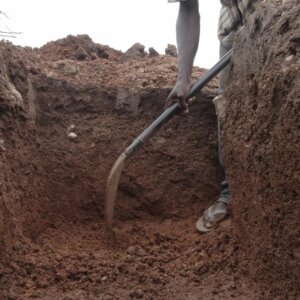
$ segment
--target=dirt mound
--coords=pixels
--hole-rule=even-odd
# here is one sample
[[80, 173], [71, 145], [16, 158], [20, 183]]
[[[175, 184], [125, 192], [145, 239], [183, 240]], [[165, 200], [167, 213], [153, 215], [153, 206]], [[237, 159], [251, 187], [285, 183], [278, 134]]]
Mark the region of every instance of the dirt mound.
[[299, 152], [299, 128], [300, 62], [300, 6], [298, 1], [289, 1], [278, 11], [269, 6], [261, 6], [260, 15], [253, 20], [253, 26], [249, 27], [236, 45], [236, 54], [234, 60], [234, 76], [231, 86], [226, 95], [229, 101], [226, 112], [224, 155], [228, 171], [230, 185], [234, 196], [232, 202], [236, 232], [241, 243], [241, 249], [245, 270], [250, 273], [255, 281], [265, 281], [268, 287], [272, 287], [274, 295], [284, 292], [295, 296], [299, 290], [299, 218], [299, 171], [300, 167]]
[[82, 35], [74, 36], [70, 35], [65, 38], [48, 43], [39, 49], [37, 51], [47, 57], [47, 60], [69, 59], [76, 60], [94, 60], [98, 58], [113, 60], [118, 60], [122, 52], [111, 48], [108, 46], [94, 43], [90, 37], [86, 35]]
[[[195, 223], [200, 213], [214, 201], [219, 193], [220, 172], [216, 150], [216, 116], [212, 101], [217, 92], [217, 80], [212, 81], [197, 98], [188, 115], [179, 115], [172, 120], [136, 154], [126, 162], [121, 178], [116, 205], [115, 226], [115, 241], [108, 240], [104, 234], [104, 201], [107, 176], [115, 160], [131, 141], [163, 111], [164, 101], [176, 80], [177, 72], [177, 59], [169, 55], [143, 55], [140, 59], [120, 60], [123, 53], [95, 43], [87, 36], [69, 36], [36, 49], [16, 47], [6, 42], [0, 42], [0, 215], [0, 250], [2, 254], [0, 264], [0, 296], [4, 299], [243, 299], [267, 299], [297, 297], [297, 249], [296, 238], [297, 156], [296, 131], [292, 130], [297, 122], [297, 98], [299, 94], [298, 33], [299, 6], [290, 3], [255, 20], [246, 40], [241, 39], [236, 50], [240, 58], [234, 57], [234, 66], [239, 84], [228, 91], [231, 100], [224, 129], [225, 158], [234, 197], [232, 202], [233, 224], [230, 218], [209, 235], [199, 235], [195, 229]], [[203, 74], [203, 69], [195, 68], [193, 74], [194, 81]], [[279, 254], [282, 258], [271, 265], [270, 256], [274, 260]], [[277, 48], [266, 48], [271, 41], [276, 43]], [[248, 36], [255, 41], [253, 46], [248, 40]], [[271, 266], [278, 274], [270, 274]], [[240, 101], [241, 94], [246, 101]], [[284, 143], [292, 146], [284, 148]]]

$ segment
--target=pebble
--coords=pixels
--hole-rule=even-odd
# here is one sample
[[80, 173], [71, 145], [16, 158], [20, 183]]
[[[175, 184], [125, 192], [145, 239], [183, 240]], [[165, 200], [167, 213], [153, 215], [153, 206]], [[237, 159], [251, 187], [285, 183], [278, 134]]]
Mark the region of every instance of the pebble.
[[77, 134], [74, 132], [75, 126], [73, 123], [72, 125], [70, 125], [67, 129], [66, 133], [68, 138], [71, 139], [75, 139], [77, 138]]
[[290, 62], [294, 59], [295, 55], [290, 55], [286, 57], [285, 60], [286, 62]]
[[71, 132], [68, 134], [68, 138], [73, 139], [77, 138], [77, 134], [73, 132]]

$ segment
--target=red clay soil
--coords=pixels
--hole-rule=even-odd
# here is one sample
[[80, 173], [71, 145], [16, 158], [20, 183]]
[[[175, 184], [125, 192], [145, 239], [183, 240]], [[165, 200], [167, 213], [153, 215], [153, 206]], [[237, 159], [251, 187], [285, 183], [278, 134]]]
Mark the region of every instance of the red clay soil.
[[269, 286], [276, 282], [273, 287], [274, 294], [281, 293], [283, 285], [291, 296], [297, 289], [299, 296], [300, 278], [300, 174], [299, 138], [300, 112], [300, 8], [299, 1], [288, 1], [278, 10], [262, 5], [257, 16], [253, 19], [253, 26], [247, 27], [236, 43], [232, 84], [226, 94], [228, 103], [224, 125], [224, 138], [227, 142], [224, 148], [224, 158], [228, 167], [228, 174], [233, 196], [232, 207], [236, 232], [244, 259], [243, 264], [246, 270], [255, 266], [250, 274], [254, 281], [263, 281]]
[[[233, 215], [207, 236], [196, 232], [195, 223], [199, 215], [217, 198], [222, 177], [217, 158], [216, 145], [216, 116], [212, 101], [217, 92], [217, 80], [212, 81], [197, 98], [188, 115], [178, 115], [167, 124], [144, 147], [125, 163], [118, 192], [114, 227], [115, 237], [110, 241], [104, 234], [104, 206], [106, 182], [111, 167], [120, 154], [163, 110], [164, 101], [176, 80], [177, 64], [176, 58], [163, 55], [150, 57], [144, 52], [142, 57], [122, 59], [124, 54], [106, 46], [96, 44], [87, 36], [70, 37], [52, 42], [39, 49], [17, 47], [5, 42], [0, 42], [0, 233], [2, 237], [0, 244], [0, 299], [264, 299], [296, 299], [299, 292], [297, 264], [299, 262], [295, 211], [297, 191], [285, 194], [286, 211], [280, 205], [280, 197], [276, 198], [272, 210], [268, 210], [267, 203], [276, 191], [282, 196], [282, 190], [261, 189], [263, 184], [280, 184], [265, 177], [249, 182], [249, 168], [243, 160], [247, 152], [238, 139], [243, 136], [230, 130], [230, 121], [239, 130], [253, 126], [258, 133], [262, 122], [245, 113], [241, 121], [238, 114], [249, 101], [240, 101], [240, 95], [250, 97], [252, 90], [247, 87], [251, 79], [243, 68], [244, 61], [234, 58], [234, 70], [245, 78], [237, 95], [234, 89], [229, 90], [232, 101], [226, 116], [224, 145], [233, 197], [230, 210]], [[291, 85], [288, 95], [284, 85], [277, 92], [283, 104], [299, 90], [299, 65], [287, 65]], [[277, 36], [279, 45], [289, 39], [290, 30], [280, 35], [270, 29], [268, 21], [251, 34], [257, 48], [260, 43], [266, 43], [271, 31]], [[291, 31], [298, 31], [299, 5], [287, 4], [280, 8], [290, 20]], [[277, 105], [276, 116], [288, 114], [288, 123], [280, 128], [293, 129], [296, 123], [293, 107], [289, 109]], [[297, 154], [295, 149], [276, 171], [285, 163], [293, 179], [297, 180]], [[259, 76], [275, 74], [270, 64], [265, 64], [254, 55]], [[275, 256], [259, 256], [262, 252], [270, 254], [270, 250], [283, 256], [272, 265]], [[194, 81], [204, 72], [196, 67], [193, 74]], [[298, 183], [284, 177], [282, 183], [289, 183], [288, 189]], [[240, 42], [237, 49], [243, 59], [247, 57]], [[276, 29], [282, 21], [270, 13]], [[293, 60], [299, 62], [299, 52], [296, 46]], [[283, 148], [277, 147], [278, 154], [286, 158]], [[263, 218], [257, 204], [269, 214]], [[277, 206], [283, 223], [277, 223]], [[263, 39], [262, 28], [271, 30]], [[76, 134], [75, 138], [67, 137], [70, 131]], [[272, 266], [279, 276], [272, 276]], [[284, 224], [284, 230], [278, 232], [280, 224]], [[281, 52], [283, 60], [287, 53]], [[260, 82], [262, 77], [253, 77]], [[259, 165], [264, 170], [273, 170]], [[262, 141], [256, 140], [254, 146]]]

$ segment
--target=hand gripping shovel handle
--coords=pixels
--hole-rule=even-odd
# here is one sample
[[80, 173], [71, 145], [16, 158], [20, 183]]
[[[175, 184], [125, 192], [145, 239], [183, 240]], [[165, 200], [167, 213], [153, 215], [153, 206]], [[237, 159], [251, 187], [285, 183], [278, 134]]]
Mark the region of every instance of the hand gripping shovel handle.
[[[152, 136], [167, 122], [175, 115], [182, 111], [178, 103], [175, 103], [167, 109], [148, 127], [129, 145], [125, 151], [126, 157], [130, 157], [136, 150]], [[213, 67], [206, 72], [204, 76], [197, 81], [193, 86], [190, 91], [188, 97], [189, 98], [196, 96], [207, 83], [229, 64], [233, 53], [232, 49], [226, 53]]]

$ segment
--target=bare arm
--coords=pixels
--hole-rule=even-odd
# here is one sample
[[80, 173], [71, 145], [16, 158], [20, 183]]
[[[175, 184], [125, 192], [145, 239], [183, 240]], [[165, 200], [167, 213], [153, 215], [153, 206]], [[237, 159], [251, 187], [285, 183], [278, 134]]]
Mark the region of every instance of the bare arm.
[[178, 79], [186, 83], [190, 84], [190, 80], [194, 59], [198, 48], [200, 31], [200, 18], [198, 8], [198, 0], [191, 0], [186, 2], [181, 2], [180, 5], [179, 13], [176, 25], [176, 32], [178, 52], [179, 57], [178, 64]]
[[200, 28], [200, 18], [198, 4], [198, 0], [190, 0], [185, 2], [180, 2], [179, 12], [176, 25], [176, 33], [178, 52], [178, 76], [176, 84], [168, 97], [167, 101], [166, 106], [170, 106], [174, 102], [179, 101], [182, 108], [187, 111], [188, 105], [187, 107], [186, 98], [190, 89], [191, 81], [191, 75], [195, 56], [197, 52], [199, 42]]

